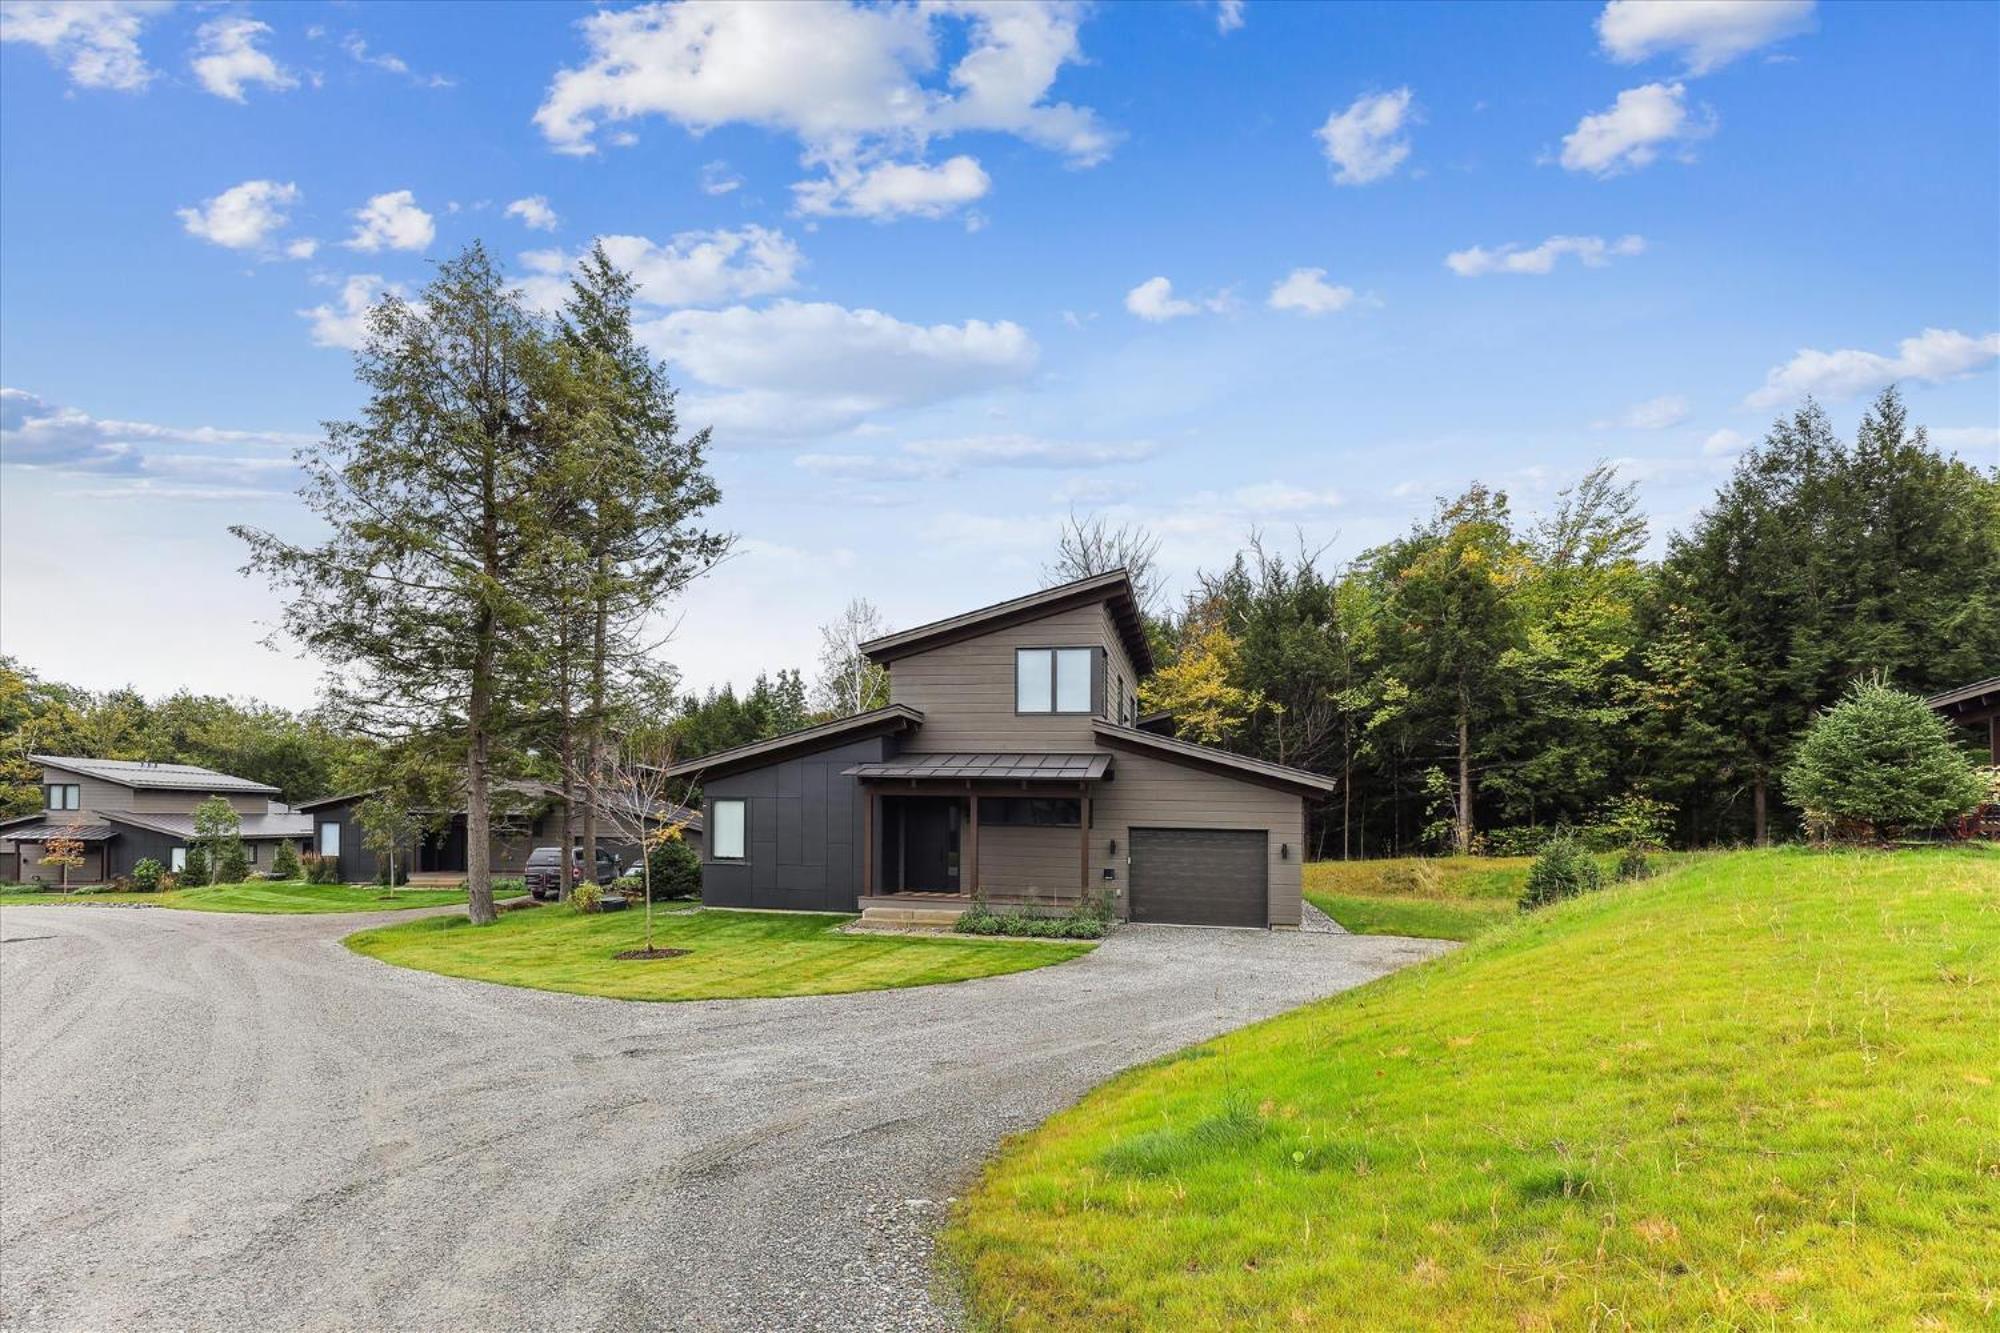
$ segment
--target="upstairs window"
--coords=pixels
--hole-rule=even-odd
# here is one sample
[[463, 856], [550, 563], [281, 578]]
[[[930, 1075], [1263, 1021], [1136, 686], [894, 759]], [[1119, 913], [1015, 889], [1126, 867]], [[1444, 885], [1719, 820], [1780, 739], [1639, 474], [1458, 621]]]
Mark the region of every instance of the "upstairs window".
[[1094, 648], [1035, 648], [1016, 650], [1016, 711], [1023, 714], [1040, 713], [1085, 714], [1091, 712], [1091, 685]]
[[47, 784], [45, 788], [45, 808], [54, 811], [72, 811], [80, 809], [80, 784]]

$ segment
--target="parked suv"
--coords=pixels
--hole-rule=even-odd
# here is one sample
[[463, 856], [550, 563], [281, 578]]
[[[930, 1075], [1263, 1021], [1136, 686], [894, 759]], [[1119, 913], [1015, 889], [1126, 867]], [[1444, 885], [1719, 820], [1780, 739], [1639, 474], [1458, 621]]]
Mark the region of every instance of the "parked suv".
[[[539, 900], [555, 900], [562, 896], [561, 868], [562, 848], [550, 846], [531, 850], [524, 873], [525, 884], [532, 897]], [[615, 856], [608, 851], [601, 849], [597, 852], [595, 881], [601, 885], [609, 885], [619, 876], [620, 866]], [[584, 877], [582, 848], [573, 848], [570, 853], [572, 882], [581, 882]]]

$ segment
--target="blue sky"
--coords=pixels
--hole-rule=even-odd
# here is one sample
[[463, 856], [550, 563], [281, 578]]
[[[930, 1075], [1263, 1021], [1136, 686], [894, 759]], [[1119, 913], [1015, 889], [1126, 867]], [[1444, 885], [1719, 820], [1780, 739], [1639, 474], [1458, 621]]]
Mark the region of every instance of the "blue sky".
[[415, 290], [433, 261], [482, 238], [541, 300], [595, 235], [640, 273], [645, 337], [670, 364], [691, 424], [714, 423], [722, 524], [740, 535], [739, 554], [677, 607], [670, 656], [694, 685], [811, 663], [818, 624], [859, 593], [902, 626], [1028, 589], [1071, 508], [1152, 526], [1174, 586], [1226, 560], [1252, 526], [1350, 558], [1477, 476], [1532, 513], [1599, 457], [1638, 479], [1659, 540], [1699, 509], [1742, 445], [1810, 391], [1849, 429], [1867, 395], [1894, 378], [1943, 444], [1983, 466], [2000, 462], [2000, 6], [1978, 4], [1244, 5], [632, 6], [5, 4], [0, 64], [0, 649], [60, 679], [312, 700], [315, 666], [258, 644], [278, 610], [223, 529], [244, 521], [304, 534], [288, 453], [358, 405], [347, 348], [359, 304], [386, 287]]

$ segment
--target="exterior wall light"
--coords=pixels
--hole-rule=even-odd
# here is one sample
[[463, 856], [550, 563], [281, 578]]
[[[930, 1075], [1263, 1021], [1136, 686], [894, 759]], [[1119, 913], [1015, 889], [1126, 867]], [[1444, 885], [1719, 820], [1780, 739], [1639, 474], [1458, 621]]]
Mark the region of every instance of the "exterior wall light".
[[1289, 854], [1289, 847], [1288, 843], [1282, 843], [1280, 851], [1281, 860], [1288, 860]]

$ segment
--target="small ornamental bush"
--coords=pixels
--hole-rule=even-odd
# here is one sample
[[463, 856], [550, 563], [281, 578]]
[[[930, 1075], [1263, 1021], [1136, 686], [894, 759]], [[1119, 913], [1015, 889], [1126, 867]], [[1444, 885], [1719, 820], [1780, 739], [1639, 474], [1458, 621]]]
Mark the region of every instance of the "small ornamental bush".
[[654, 901], [694, 897], [700, 894], [701, 862], [699, 853], [684, 840], [668, 839], [653, 847], [648, 854], [649, 867]]
[[273, 879], [281, 881], [289, 881], [299, 879], [302, 873], [298, 851], [291, 841], [280, 841], [272, 859], [271, 872]]
[[1520, 903], [1524, 911], [1602, 888], [1602, 876], [1596, 864], [1574, 836], [1565, 833], [1552, 839], [1546, 844], [1530, 869]]
[[1036, 909], [992, 909], [981, 894], [976, 898], [973, 906], [959, 917], [953, 928], [955, 932], [970, 935], [1057, 939], [1101, 939], [1109, 933], [1113, 919], [1109, 897], [1099, 894], [1087, 894], [1075, 908], [1067, 912]]
[[205, 850], [199, 844], [187, 848], [183, 867], [180, 873], [180, 882], [190, 887], [206, 886], [211, 882]]
[[158, 891], [165, 892], [176, 890], [182, 883], [181, 877], [176, 873], [169, 871], [161, 874], [158, 879], [157, 884]]
[[[579, 913], [593, 913], [599, 910], [603, 895], [603, 889], [593, 880], [586, 880], [579, 883], [572, 889], [568, 900], [573, 909]], [[498, 894], [496, 885], [496, 898]]]
[[1646, 851], [1639, 846], [1629, 846], [1621, 852], [1616, 866], [1615, 877], [1619, 882], [1627, 882], [1648, 878], [1655, 872]]
[[518, 878], [495, 878], [491, 884], [492, 893], [496, 901], [525, 895], [527, 891], [525, 880]]
[[1939, 827], [1978, 805], [1988, 786], [1978, 767], [1955, 745], [1949, 724], [1920, 698], [1877, 681], [1858, 682], [1845, 697], [1814, 720], [1781, 778], [1787, 797], [1805, 811], [1808, 829], [1822, 842], [1831, 837], [1864, 838]]
[[131, 872], [131, 881], [133, 890], [139, 892], [155, 892], [160, 890], [165, 869], [157, 859], [147, 857], [135, 862]]
[[240, 840], [233, 840], [224, 845], [218, 857], [217, 883], [239, 884], [249, 880], [250, 874], [246, 849]]
[[308, 853], [302, 858], [302, 862], [306, 883], [318, 885], [332, 885], [340, 883], [338, 857]]

